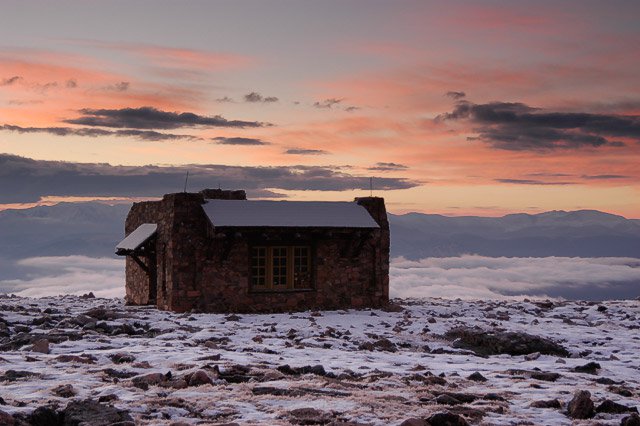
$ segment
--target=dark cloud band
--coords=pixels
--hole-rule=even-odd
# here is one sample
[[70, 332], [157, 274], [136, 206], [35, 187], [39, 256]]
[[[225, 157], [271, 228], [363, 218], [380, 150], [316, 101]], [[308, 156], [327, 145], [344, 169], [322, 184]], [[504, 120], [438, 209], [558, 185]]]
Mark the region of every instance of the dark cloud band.
[[204, 116], [189, 112], [172, 112], [162, 111], [152, 107], [142, 107], [138, 108], [106, 109], [83, 109], [79, 111], [82, 115], [78, 118], [65, 120], [65, 123], [89, 126], [116, 128], [149, 129], [172, 129], [186, 127], [229, 127], [240, 128], [269, 126], [270, 124], [254, 121], [228, 120], [219, 115], [213, 116]]
[[285, 154], [296, 155], [324, 155], [329, 153], [325, 150], [313, 149], [293, 148], [285, 150]]
[[[250, 167], [218, 165], [188, 165], [171, 167], [147, 166], [113, 166], [108, 164], [43, 161], [0, 153], [0, 203], [16, 203], [35, 202], [45, 196], [94, 196], [149, 197], [183, 190], [185, 174], [189, 170], [189, 187], [197, 189], [212, 187], [242, 188], [249, 190], [297, 190], [342, 191], [369, 188], [369, 177], [356, 176], [333, 167], [307, 166]], [[418, 182], [403, 178], [388, 177], [376, 179], [376, 189], [383, 190], [407, 189], [420, 185]]]
[[219, 144], [228, 145], [240, 145], [249, 146], [264, 145], [268, 145], [271, 143], [254, 138], [238, 137], [217, 137], [211, 139]]
[[551, 112], [519, 103], [494, 102], [485, 104], [476, 104], [462, 100], [457, 102], [453, 111], [436, 117], [436, 121], [464, 121], [470, 123], [476, 136], [468, 139], [484, 142], [497, 149], [520, 151], [546, 151], [562, 149], [571, 149], [626, 146], [616, 138], [626, 138], [640, 140], [640, 116], [583, 113]]
[[0, 126], [0, 130], [9, 131], [20, 133], [44, 133], [57, 136], [66, 136], [97, 137], [109, 136], [122, 137], [131, 137], [146, 141], [188, 140], [201, 140], [201, 138], [189, 135], [185, 135], [165, 133], [149, 130], [124, 129], [112, 131], [103, 129], [91, 128], [52, 127], [23, 127], [5, 124]]

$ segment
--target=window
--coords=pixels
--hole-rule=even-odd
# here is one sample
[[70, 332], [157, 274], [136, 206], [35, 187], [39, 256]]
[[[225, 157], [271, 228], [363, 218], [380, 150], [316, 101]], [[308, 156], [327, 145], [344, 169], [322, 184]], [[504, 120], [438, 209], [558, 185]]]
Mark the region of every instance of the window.
[[311, 277], [310, 250], [309, 246], [270, 246], [266, 247], [253, 247], [251, 254], [251, 279], [252, 289], [257, 290], [267, 290], [308, 289], [312, 288]]

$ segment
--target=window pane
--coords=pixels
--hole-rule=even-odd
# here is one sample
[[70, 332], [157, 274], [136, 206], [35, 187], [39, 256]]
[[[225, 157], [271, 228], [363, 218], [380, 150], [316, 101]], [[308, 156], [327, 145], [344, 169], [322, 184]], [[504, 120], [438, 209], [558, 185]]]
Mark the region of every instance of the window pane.
[[287, 283], [287, 247], [272, 247], [272, 255], [273, 287], [286, 287]]
[[303, 246], [296, 246], [293, 251], [294, 255], [293, 264], [294, 268], [293, 281], [293, 287], [301, 289], [304, 288], [311, 288], [310, 265], [310, 253], [309, 247]]
[[266, 247], [255, 247], [252, 249], [251, 264], [251, 283], [253, 287], [265, 287], [267, 283], [266, 282]]

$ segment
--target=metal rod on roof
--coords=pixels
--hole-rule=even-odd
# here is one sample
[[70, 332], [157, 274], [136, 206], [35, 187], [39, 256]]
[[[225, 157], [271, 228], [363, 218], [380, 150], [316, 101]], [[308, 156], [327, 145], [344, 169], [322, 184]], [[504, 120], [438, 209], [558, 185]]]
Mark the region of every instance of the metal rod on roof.
[[187, 170], [185, 181], [184, 188], [184, 193], [188, 192], [187, 191], [187, 186], [189, 175], [189, 171]]
[[370, 195], [372, 198], [373, 188], [373, 177], [370, 177]]

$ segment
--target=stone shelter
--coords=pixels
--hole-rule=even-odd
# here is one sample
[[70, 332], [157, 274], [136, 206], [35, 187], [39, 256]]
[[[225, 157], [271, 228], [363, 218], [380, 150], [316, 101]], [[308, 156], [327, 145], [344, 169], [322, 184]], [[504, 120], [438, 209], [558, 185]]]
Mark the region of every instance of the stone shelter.
[[133, 305], [155, 305], [160, 309], [181, 312], [280, 312], [313, 309], [331, 309], [380, 307], [388, 303], [390, 234], [384, 199], [377, 197], [356, 198], [353, 202], [316, 202], [247, 200], [245, 191], [207, 189], [197, 193], [177, 193], [165, 195], [161, 200], [134, 203], [126, 219], [125, 228], [126, 238], [116, 246], [116, 254], [126, 256], [126, 301]]

